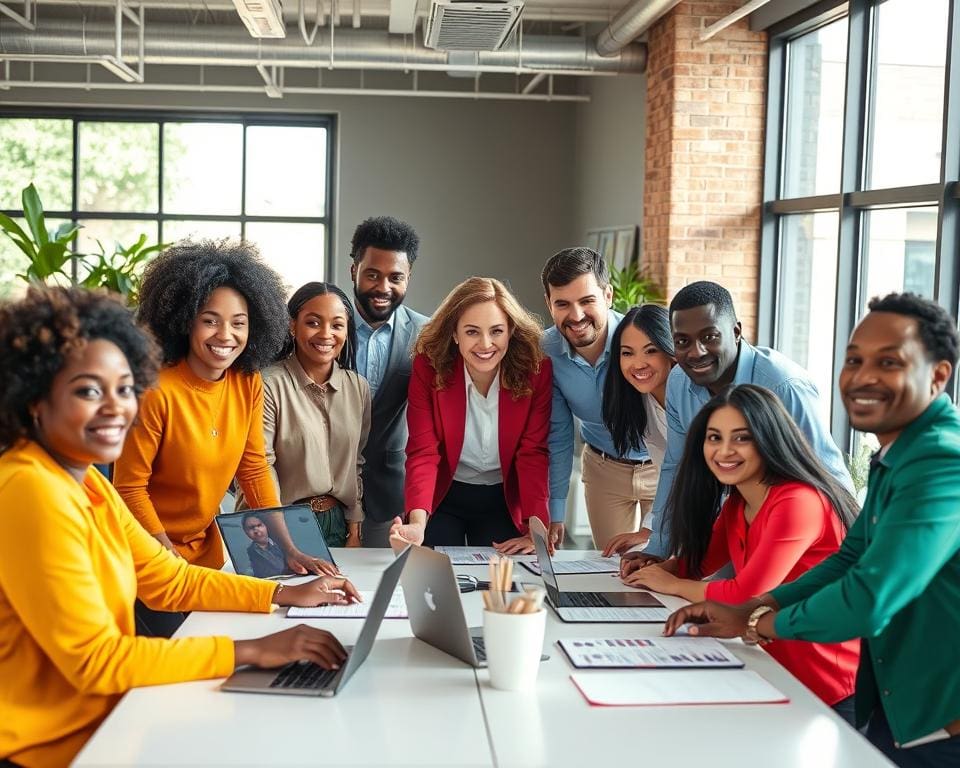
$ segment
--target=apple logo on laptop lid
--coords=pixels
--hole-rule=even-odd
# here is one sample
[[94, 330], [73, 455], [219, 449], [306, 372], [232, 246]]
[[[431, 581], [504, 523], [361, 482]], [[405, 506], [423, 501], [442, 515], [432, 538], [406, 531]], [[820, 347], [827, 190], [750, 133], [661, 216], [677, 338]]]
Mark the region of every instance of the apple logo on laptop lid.
[[426, 604], [429, 609], [434, 612], [437, 610], [435, 602], [434, 597], [430, 588], [428, 587], [425, 591], [423, 596]]

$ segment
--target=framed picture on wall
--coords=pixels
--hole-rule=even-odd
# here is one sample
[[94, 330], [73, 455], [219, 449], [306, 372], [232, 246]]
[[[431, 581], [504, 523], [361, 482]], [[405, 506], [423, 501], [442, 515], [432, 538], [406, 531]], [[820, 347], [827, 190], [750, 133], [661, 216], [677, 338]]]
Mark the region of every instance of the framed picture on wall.
[[612, 264], [618, 269], [623, 270], [632, 263], [636, 258], [637, 231], [638, 227], [634, 226], [623, 227], [619, 228], [615, 231], [615, 235]]
[[606, 227], [587, 230], [586, 242], [587, 246], [599, 252], [604, 258], [609, 266], [622, 270], [637, 258], [638, 229], [637, 225], [624, 225], [626, 226]]

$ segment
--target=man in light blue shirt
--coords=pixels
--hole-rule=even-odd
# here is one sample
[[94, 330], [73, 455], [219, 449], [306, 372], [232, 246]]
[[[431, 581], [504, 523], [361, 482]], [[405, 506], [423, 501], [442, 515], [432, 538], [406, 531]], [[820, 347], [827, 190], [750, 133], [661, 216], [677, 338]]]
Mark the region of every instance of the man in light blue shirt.
[[586, 502], [596, 545], [603, 549], [610, 532], [637, 531], [642, 514], [650, 510], [656, 486], [656, 469], [644, 448], [621, 455], [617, 450], [602, 418], [602, 396], [608, 368], [620, 364], [609, 359], [613, 331], [623, 317], [611, 309], [612, 297], [608, 268], [600, 254], [588, 248], [571, 248], [558, 252], [547, 262], [542, 275], [546, 301], [555, 325], [544, 333], [541, 346], [553, 363], [553, 400], [549, 440], [551, 543], [562, 544], [566, 506], [573, 461], [574, 441], [573, 416], [581, 420], [581, 436], [585, 444], [582, 460]]
[[687, 429], [694, 417], [713, 395], [731, 384], [749, 383], [765, 387], [778, 396], [830, 473], [853, 493], [853, 485], [842, 454], [831, 436], [828, 425], [819, 414], [819, 392], [805, 370], [776, 350], [752, 346], [743, 339], [729, 291], [716, 283], [701, 281], [687, 285], [678, 292], [669, 306], [677, 364], [668, 378], [666, 394], [667, 446], [658, 489], [649, 526], [652, 532], [640, 531], [633, 542], [625, 539], [619, 551], [650, 538], [645, 553], [660, 556], [670, 555], [669, 524], [663, 514], [678, 464], [682, 456]]
[[358, 340], [357, 370], [370, 384], [372, 400], [371, 425], [364, 452], [362, 503], [365, 517], [361, 527], [362, 542], [365, 547], [388, 547], [389, 530], [394, 517], [404, 514], [404, 469], [407, 428], [406, 420], [407, 392], [412, 367], [412, 350], [419, 332], [427, 318], [403, 305], [412, 268], [418, 254], [419, 239], [412, 227], [391, 217], [368, 218], [355, 229], [351, 245], [351, 277], [354, 285], [355, 313]]

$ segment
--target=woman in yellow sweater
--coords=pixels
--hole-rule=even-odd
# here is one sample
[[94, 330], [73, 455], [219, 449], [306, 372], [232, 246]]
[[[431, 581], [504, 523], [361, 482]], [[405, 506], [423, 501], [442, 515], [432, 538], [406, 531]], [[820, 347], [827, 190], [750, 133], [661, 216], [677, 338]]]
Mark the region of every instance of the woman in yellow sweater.
[[[223, 543], [214, 522], [221, 500], [235, 477], [250, 508], [280, 506], [278, 492], [266, 461], [263, 428], [263, 384], [259, 371], [279, 354], [288, 333], [284, 291], [279, 275], [260, 260], [253, 246], [245, 243], [204, 241], [199, 243], [183, 242], [167, 250], [147, 267], [141, 289], [138, 319], [151, 330], [161, 347], [165, 367], [158, 376], [158, 387], [144, 395], [139, 414], [115, 467], [114, 484], [136, 518], [162, 545], [192, 563], [219, 569], [224, 564]], [[265, 518], [272, 537], [285, 552], [288, 564], [295, 573], [337, 573], [331, 564], [297, 550], [279, 513]]]
[[226, 676], [238, 665], [276, 666], [304, 658], [331, 669], [344, 661], [344, 649], [330, 633], [303, 626], [255, 640], [234, 641], [227, 637], [195, 637], [171, 640], [135, 636], [133, 601], [138, 596], [149, 606], [167, 610], [269, 611], [271, 604], [309, 605], [357, 599], [355, 588], [342, 578], [326, 576], [294, 587], [194, 566], [167, 551], [133, 519], [118, 493], [91, 464], [115, 461], [137, 411], [137, 393], [150, 384], [157, 367], [154, 349], [119, 301], [80, 289], [31, 289], [24, 301], [0, 307], [0, 367], [6, 374], [0, 395], [0, 571], [0, 764], [43, 768], [68, 764], [125, 691], [133, 687]]

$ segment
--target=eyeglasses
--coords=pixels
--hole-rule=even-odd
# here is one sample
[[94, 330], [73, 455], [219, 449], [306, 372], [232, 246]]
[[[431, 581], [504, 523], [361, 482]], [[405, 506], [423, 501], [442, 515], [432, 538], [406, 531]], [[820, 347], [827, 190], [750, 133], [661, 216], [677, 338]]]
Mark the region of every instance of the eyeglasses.
[[[466, 593], [474, 591], [487, 591], [490, 587], [489, 581], [479, 579], [473, 575], [465, 574], [456, 574], [459, 591], [462, 593]], [[515, 582], [512, 586], [511, 591], [515, 592], [519, 591]]]

